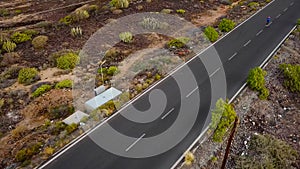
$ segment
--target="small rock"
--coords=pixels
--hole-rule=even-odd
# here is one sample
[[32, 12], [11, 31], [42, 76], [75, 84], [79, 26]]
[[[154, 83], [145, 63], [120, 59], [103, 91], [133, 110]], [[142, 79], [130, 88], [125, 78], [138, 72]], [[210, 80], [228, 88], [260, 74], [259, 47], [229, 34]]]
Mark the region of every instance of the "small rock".
[[117, 10], [113, 10], [112, 13], [118, 15], [116, 14], [121, 14], [123, 11], [120, 9], [115, 9]]

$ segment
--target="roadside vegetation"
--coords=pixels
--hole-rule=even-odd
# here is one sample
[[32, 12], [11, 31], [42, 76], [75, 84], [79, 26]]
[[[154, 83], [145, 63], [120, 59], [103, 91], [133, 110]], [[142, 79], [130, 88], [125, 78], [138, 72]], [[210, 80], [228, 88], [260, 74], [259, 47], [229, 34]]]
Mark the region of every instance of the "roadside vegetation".
[[267, 72], [262, 69], [257, 67], [250, 70], [247, 81], [248, 86], [253, 90], [259, 92], [259, 98], [265, 100], [263, 99], [267, 99], [269, 95], [269, 90], [266, 88], [265, 83], [265, 77], [267, 74]]
[[[0, 15], [4, 21], [1, 28], [0, 39], [0, 116], [1, 123], [0, 130], [1, 143], [0, 148], [0, 168], [11, 168], [18, 166], [33, 168], [48, 158], [65, 145], [82, 133], [84, 127], [92, 127], [104, 118], [109, 117], [128, 101], [141, 93], [150, 86], [165, 77], [168, 72], [162, 71], [177, 57], [187, 62], [194, 54], [188, 45], [195, 42], [187, 37], [180, 37], [170, 38], [158, 34], [132, 35], [131, 30], [127, 30], [119, 34], [120, 42], [107, 51], [104, 58], [106, 62], [95, 72], [96, 78], [95, 86], [104, 85], [109, 88], [113, 83], [113, 77], [117, 75], [122, 77], [126, 76], [120, 67], [122, 62], [132, 54], [152, 46], [159, 46], [171, 53], [172, 58], [162, 57], [156, 60], [151, 60], [151, 64], [158, 67], [150, 66], [146, 63], [137, 64], [133, 68], [136, 74], [133, 78], [129, 79], [128, 90], [124, 91], [116, 100], [108, 102], [80, 121], [85, 125], [73, 124], [67, 125], [62, 121], [76, 110], [72, 105], [72, 94], [70, 90], [73, 86], [72, 71], [81, 61], [77, 53], [83, 47], [88, 38], [106, 23], [112, 22], [119, 17], [138, 12], [157, 12], [175, 15], [182, 17], [190, 21], [214, 10], [219, 11], [220, 2], [202, 1], [189, 1], [182, 3], [163, 1], [150, 1], [109, 0], [93, 2], [85, 5], [65, 8], [48, 13], [33, 14], [42, 10], [48, 10], [49, 6], [62, 7], [74, 3], [74, 1], [66, 0], [64, 4], [50, 1], [46, 3], [38, 1], [23, 2], [16, 6], [10, 2], [4, 2], [7, 8], [0, 8]], [[242, 13], [239, 6], [243, 5], [256, 10], [266, 2], [259, 1], [259, 6], [245, 1], [241, 5], [230, 6], [227, 19], [211, 19], [214, 23], [199, 26], [205, 28], [204, 32], [208, 39], [213, 42], [235, 27], [236, 23], [240, 22], [234, 19], [247, 14]], [[225, 130], [229, 128], [233, 114], [231, 106], [224, 102], [222, 106], [228, 114], [220, 114], [221, 122], [215, 125], [216, 140], [220, 140]], [[172, 27], [172, 25], [154, 18], [145, 17], [136, 24], [149, 31], [156, 30], [162, 31]], [[195, 156], [187, 155], [187, 161], [193, 164]], [[232, 15], [231, 11], [237, 11], [238, 14]], [[223, 16], [227, 13], [223, 11]]]

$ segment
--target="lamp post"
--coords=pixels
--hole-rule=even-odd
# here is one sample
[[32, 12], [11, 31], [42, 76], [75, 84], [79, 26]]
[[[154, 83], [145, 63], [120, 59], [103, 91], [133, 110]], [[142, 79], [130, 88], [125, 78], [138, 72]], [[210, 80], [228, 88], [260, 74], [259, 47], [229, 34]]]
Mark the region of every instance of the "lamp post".
[[103, 64], [107, 61], [105, 59], [104, 61], [100, 61], [100, 68], [102, 79], [102, 85], [104, 85], [104, 79], [102, 69]]

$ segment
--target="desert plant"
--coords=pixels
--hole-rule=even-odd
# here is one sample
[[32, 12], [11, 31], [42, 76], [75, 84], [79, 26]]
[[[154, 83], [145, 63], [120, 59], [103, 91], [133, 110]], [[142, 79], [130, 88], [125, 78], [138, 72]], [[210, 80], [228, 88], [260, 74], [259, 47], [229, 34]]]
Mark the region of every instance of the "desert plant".
[[268, 97], [269, 93], [268, 89], [265, 86], [265, 77], [267, 74], [267, 72], [258, 67], [251, 69], [248, 76], [247, 81], [248, 86], [253, 90], [258, 91], [259, 93], [259, 97], [262, 99], [266, 99]]
[[113, 75], [118, 73], [119, 71], [117, 67], [115, 66], [111, 66], [106, 70], [108, 71], [106, 71], [108, 75], [113, 76]]
[[184, 161], [185, 165], [191, 166], [190, 165], [195, 161], [195, 157], [193, 153], [192, 152], [188, 152], [185, 154], [185, 158]]
[[144, 16], [143, 21], [140, 22], [140, 26], [141, 25], [146, 29], [152, 30], [159, 29], [165, 29], [169, 26], [168, 23], [164, 22], [160, 22], [158, 19], [151, 17], [145, 17]]
[[77, 11], [71, 15], [72, 17], [72, 21], [78, 21], [86, 19], [90, 17], [89, 13], [87, 12], [89, 11], [83, 10], [79, 10]]
[[65, 128], [65, 129], [67, 133], [67, 134], [71, 134], [73, 132], [78, 128], [78, 124], [74, 123], [73, 123], [69, 125]]
[[299, 27], [300, 23], [300, 17], [297, 21], [297, 24]]
[[168, 48], [178, 48], [176, 49], [183, 48], [188, 43], [190, 39], [186, 37], [178, 37], [180, 38], [173, 39], [168, 42], [167, 45]]
[[61, 69], [71, 69], [75, 68], [75, 66], [79, 63], [80, 59], [77, 53], [72, 52], [68, 52], [70, 53], [67, 53], [61, 56], [56, 59], [57, 67]]
[[11, 37], [11, 40], [16, 43], [19, 44], [17, 43], [22, 43], [28, 41], [32, 39], [32, 35], [30, 34], [23, 33], [19, 32], [15, 32]]
[[1, 46], [4, 42], [9, 41], [9, 35], [5, 33], [2, 33], [1, 31], [0, 36], [0, 44]]
[[[213, 135], [213, 141], [218, 142], [222, 142], [223, 140], [223, 138], [228, 129], [229, 128], [231, 127], [236, 117], [236, 113], [232, 105], [227, 102], [223, 102], [225, 101], [219, 103], [221, 104], [216, 106], [220, 106], [221, 107], [217, 107], [218, 111], [223, 109], [222, 116], [221, 115], [220, 120], [218, 123]], [[218, 119], [214, 119], [212, 120], [216, 120]]]
[[[41, 147], [42, 147], [42, 143], [40, 142], [38, 142], [36, 143], [31, 146], [27, 148], [22, 149], [17, 152], [15, 156], [16, 161], [21, 162], [25, 162], [25, 161], [30, 159], [31, 157], [39, 152]], [[25, 166], [27, 165], [22, 164]]]
[[44, 154], [48, 156], [51, 156], [54, 152], [54, 148], [50, 147], [46, 147], [44, 150]]
[[110, 4], [110, 6], [118, 8], [128, 8], [129, 7], [129, 3], [131, 3], [127, 0], [111, 0], [109, 4]]
[[61, 81], [55, 85], [55, 88], [58, 89], [68, 88], [72, 88], [73, 82], [72, 80], [67, 80], [69, 79]]
[[249, 4], [248, 2], [248, 7], [249, 7], [254, 10], [258, 9], [256, 8], [259, 7], [259, 3], [257, 2], [250, 2]]
[[0, 8], [0, 16], [3, 17], [10, 15], [10, 13], [8, 9], [4, 8]]
[[47, 92], [51, 90], [52, 88], [52, 86], [50, 85], [44, 84], [46, 85], [43, 85], [36, 89], [32, 94], [33, 97], [38, 97]]
[[19, 83], [27, 85], [30, 84], [34, 82], [38, 79], [38, 73], [37, 69], [33, 68], [24, 68], [20, 70], [18, 76], [18, 81]]
[[223, 19], [222, 19], [218, 26], [219, 30], [223, 32], [227, 32], [231, 31], [235, 26], [237, 24], [233, 21], [225, 18]]
[[8, 41], [7, 41], [3, 43], [2, 49], [6, 51], [7, 52], [13, 52], [17, 46], [14, 42]]
[[214, 42], [219, 38], [219, 34], [218, 33], [213, 27], [209, 26], [205, 28], [204, 33], [208, 39], [212, 42]]
[[28, 130], [26, 126], [22, 125], [17, 126], [13, 131], [12, 129], [11, 133], [14, 138], [19, 138], [25, 135], [26, 131]]
[[179, 9], [175, 11], [180, 14], [184, 14], [186, 11], [183, 9]]
[[82, 36], [82, 29], [79, 27], [73, 27], [75, 28], [71, 28], [71, 35], [74, 37], [78, 37]]
[[285, 142], [275, 138], [269, 135], [262, 135], [259, 134], [251, 136], [250, 144], [248, 152], [245, 156], [238, 156], [236, 160], [237, 168], [250, 169], [268, 168], [273, 169], [291, 168], [297, 161], [297, 159], [299, 155], [296, 150]]
[[120, 40], [126, 43], [128, 43], [132, 42], [133, 38], [133, 36], [131, 32], [123, 32], [119, 34], [119, 36]]
[[288, 88], [290, 91], [295, 92], [300, 92], [300, 65], [282, 64], [281, 63], [280, 68], [283, 72], [283, 74], [285, 78], [284, 82], [284, 86]]
[[47, 44], [48, 38], [47, 36], [42, 35], [40, 36], [35, 37], [32, 41], [32, 44], [35, 49], [40, 49], [45, 48], [43, 47]]
[[60, 19], [59, 22], [64, 24], [67, 25], [71, 24], [73, 21], [72, 16], [70, 15], [69, 15], [65, 16], [65, 17]]

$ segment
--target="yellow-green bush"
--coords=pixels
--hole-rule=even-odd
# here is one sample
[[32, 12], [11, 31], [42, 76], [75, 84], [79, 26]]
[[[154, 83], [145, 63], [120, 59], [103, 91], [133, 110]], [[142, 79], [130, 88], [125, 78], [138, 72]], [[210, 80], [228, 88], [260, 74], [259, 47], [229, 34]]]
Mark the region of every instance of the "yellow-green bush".
[[218, 32], [213, 28], [213, 27], [209, 26], [205, 28], [204, 33], [208, 39], [212, 42], [216, 42], [214, 41], [218, 40], [219, 36]]
[[281, 63], [280, 68], [283, 72], [285, 78], [284, 82], [284, 86], [288, 88], [290, 91], [295, 92], [300, 92], [300, 65], [282, 64]]
[[47, 85], [43, 85], [36, 89], [32, 94], [33, 97], [38, 97], [47, 92], [51, 90], [53, 88], [51, 87], [53, 86], [49, 85], [45, 84]]
[[66, 16], [65, 17], [60, 19], [59, 22], [64, 24], [67, 25], [77, 22], [81, 20], [83, 20], [89, 18], [90, 16], [87, 10], [78, 10], [71, 14]]
[[72, 52], [68, 52], [70, 53], [67, 53], [61, 56], [56, 59], [57, 67], [61, 69], [71, 69], [75, 68], [75, 67], [80, 61], [80, 59], [77, 53]]
[[32, 35], [30, 34], [23, 33], [19, 32], [15, 32], [11, 37], [11, 40], [16, 43], [19, 44], [17, 43], [22, 43], [28, 41], [32, 39]]
[[9, 53], [14, 51], [17, 46], [14, 42], [8, 41], [7, 41], [3, 43], [2, 49], [6, 51], [6, 52], [10, 52]]
[[216, 128], [213, 135], [213, 141], [218, 142], [222, 142], [223, 140], [223, 138], [229, 128], [230, 128], [234, 121], [236, 116], [236, 113], [232, 105], [222, 100], [219, 100], [216, 105], [216, 106], [215, 110], [212, 113], [212, 120], [210, 128], [215, 127], [217, 127]]
[[71, 134], [73, 132], [78, 128], [78, 124], [74, 123], [73, 123], [69, 125], [65, 128], [65, 129], [67, 133], [67, 134]]
[[180, 14], [184, 14], [186, 11], [183, 9], [179, 9], [175, 11]]
[[249, 169], [281, 169], [294, 168], [291, 166], [296, 166], [297, 160], [299, 158], [299, 154], [294, 150], [292, 146], [291, 146], [285, 142], [275, 138], [269, 135], [262, 135], [258, 134], [251, 137], [250, 144], [248, 152], [245, 156], [237, 156], [235, 160], [236, 162], [236, 168]]
[[46, 36], [43, 35], [35, 37], [32, 41], [32, 44], [35, 49], [43, 49], [47, 43], [48, 39], [48, 37]]
[[269, 91], [268, 90], [265, 86], [265, 77], [267, 74], [267, 72], [258, 67], [251, 69], [248, 76], [247, 81], [248, 86], [253, 90], [258, 91], [259, 93], [259, 97], [262, 99], [267, 99], [268, 95], [269, 95]]
[[168, 48], [174, 48], [172, 47], [179, 49], [177, 48], [182, 48], [188, 43], [190, 39], [186, 37], [178, 37], [180, 38], [173, 39], [168, 42], [167, 45]]
[[219, 30], [223, 32], [227, 32], [231, 31], [235, 26], [237, 24], [233, 21], [225, 18], [223, 19], [222, 19], [218, 26]]
[[70, 80], [66, 79], [68, 80], [64, 80], [56, 84], [55, 87], [56, 89], [71, 88], [72, 88], [73, 82], [74, 81]]
[[123, 32], [119, 34], [119, 36], [120, 40], [126, 43], [128, 43], [132, 42], [133, 36], [131, 32]]
[[129, 3], [131, 3], [127, 0], [111, 0], [110, 2], [110, 6], [118, 8], [128, 8], [129, 7]]
[[36, 81], [37, 79], [38, 81], [38, 73], [37, 69], [33, 68], [24, 68], [20, 70], [18, 76], [18, 81], [19, 83], [27, 85], [32, 83]]

